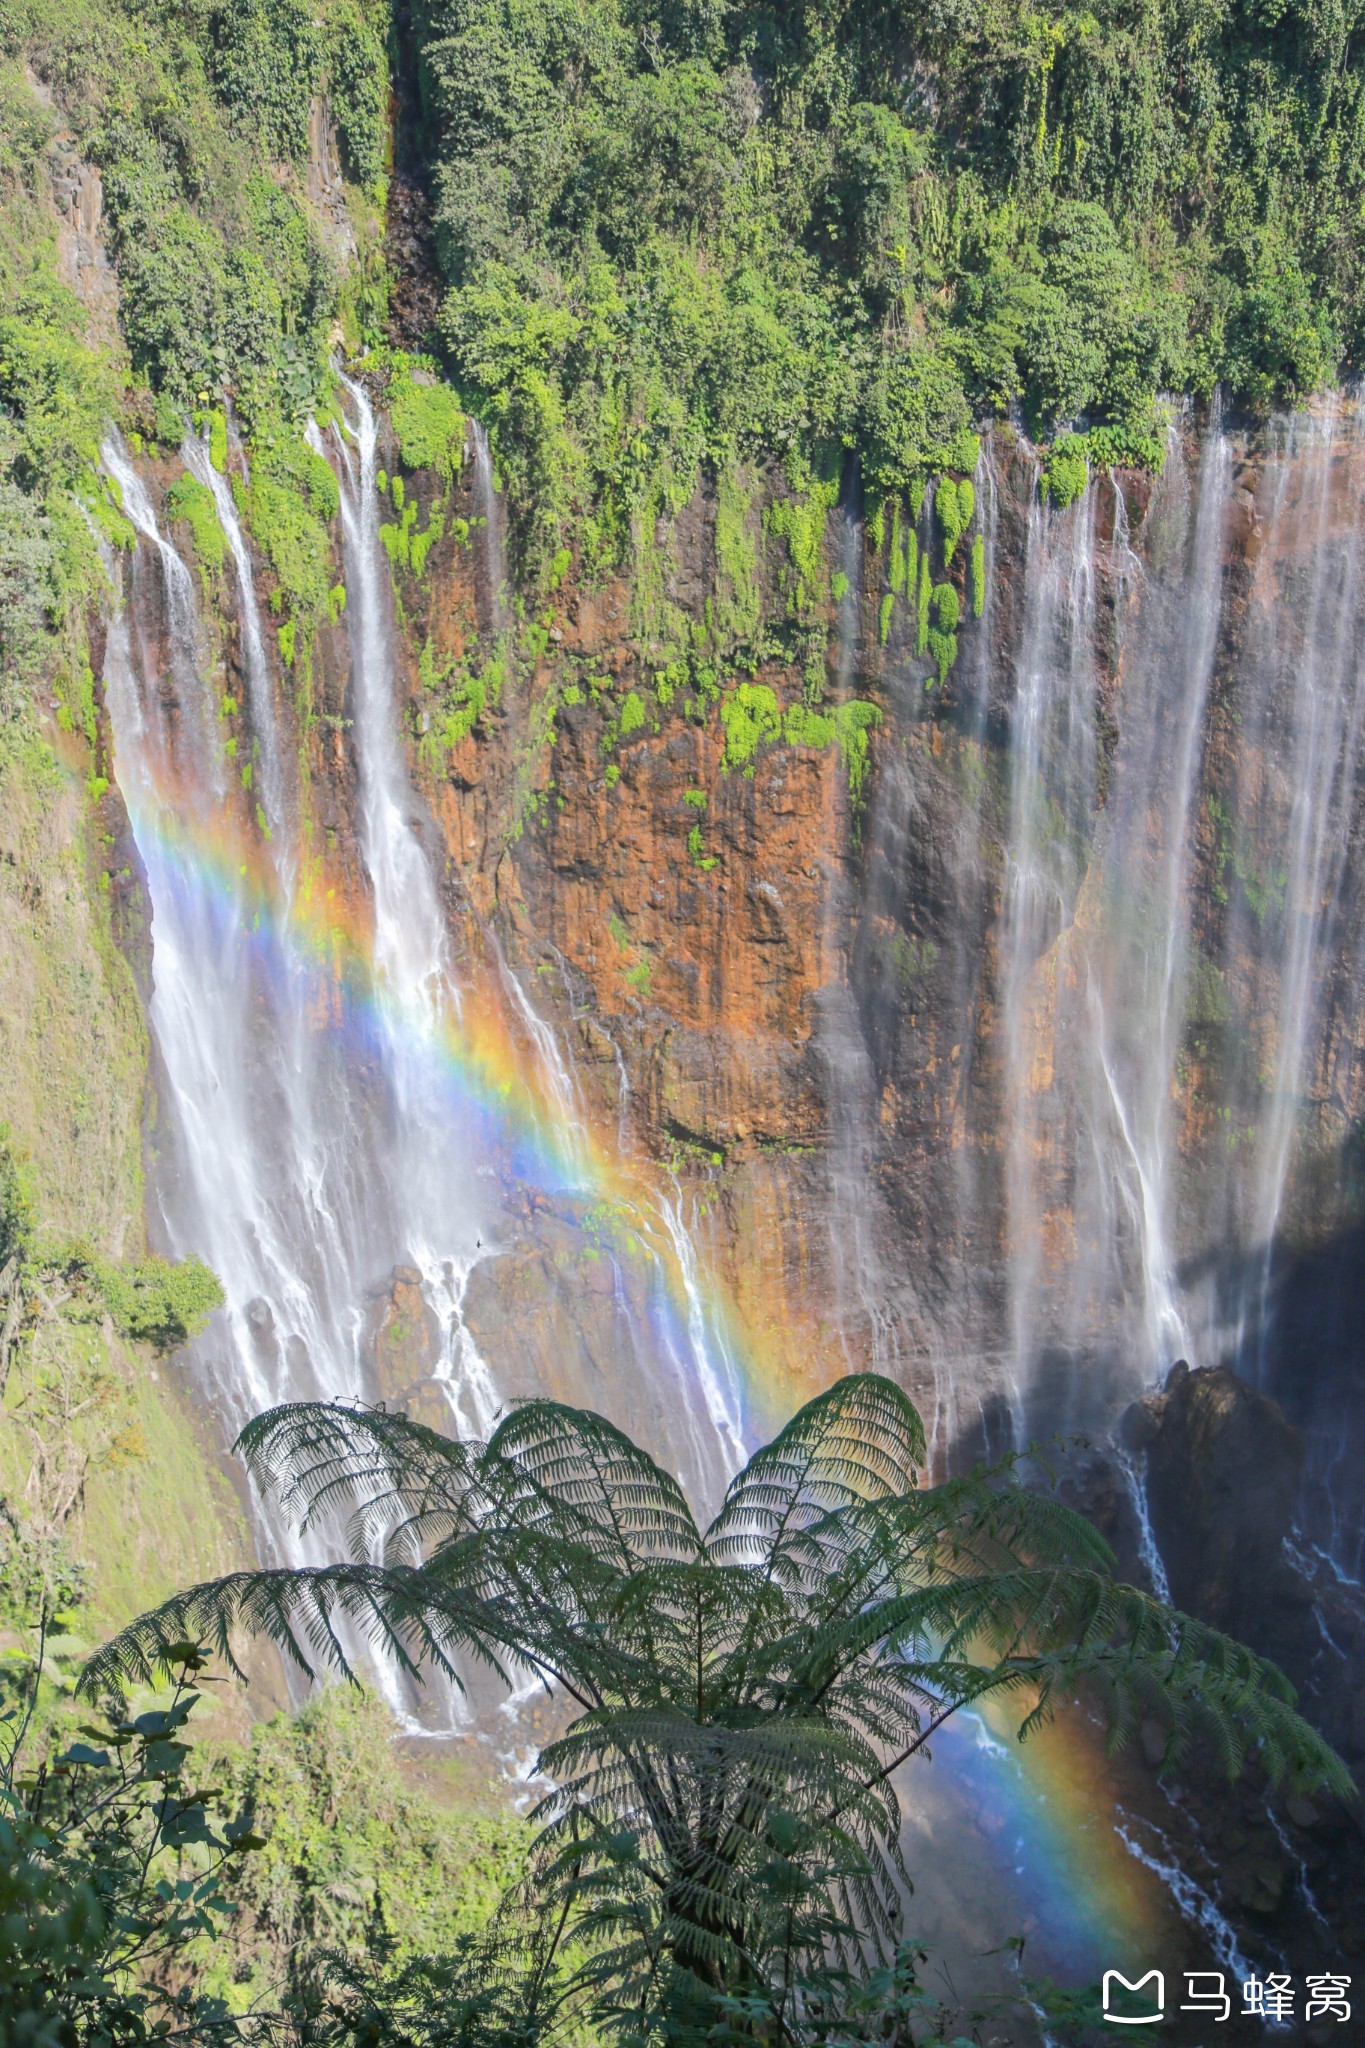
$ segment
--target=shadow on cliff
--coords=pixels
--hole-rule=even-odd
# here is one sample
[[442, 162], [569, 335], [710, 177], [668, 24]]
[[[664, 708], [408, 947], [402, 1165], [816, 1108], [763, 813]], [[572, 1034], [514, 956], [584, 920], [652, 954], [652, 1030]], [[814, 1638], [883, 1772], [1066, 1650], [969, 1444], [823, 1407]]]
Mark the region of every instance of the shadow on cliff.
[[[1298, 1512], [1301, 1528], [1353, 1578], [1361, 1578], [1365, 1557], [1365, 1219], [1345, 1222], [1315, 1245], [1306, 1247], [1279, 1236], [1265, 1253], [1219, 1252], [1192, 1263], [1181, 1277], [1187, 1288], [1210, 1287], [1219, 1303], [1235, 1304], [1239, 1294], [1255, 1293], [1254, 1311], [1221, 1362], [1276, 1401], [1306, 1442]], [[1246, 1288], [1247, 1272], [1269, 1275], [1264, 1287]]]

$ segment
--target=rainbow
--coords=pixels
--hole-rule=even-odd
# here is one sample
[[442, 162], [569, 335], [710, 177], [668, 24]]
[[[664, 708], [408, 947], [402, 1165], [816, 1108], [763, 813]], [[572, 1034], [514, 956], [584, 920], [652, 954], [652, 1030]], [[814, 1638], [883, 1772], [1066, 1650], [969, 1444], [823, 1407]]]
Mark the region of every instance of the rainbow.
[[[1002, 1939], [1019, 1932], [1039, 1952], [1028, 1960], [1071, 1982], [1159, 1959], [1172, 1927], [1171, 1901], [1159, 1878], [1129, 1853], [1117, 1831], [1114, 1787], [1095, 1728], [1076, 1710], [1018, 1742], [1004, 1707], [991, 1707], [947, 1726], [934, 1745], [939, 1768], [922, 1761], [906, 1774], [912, 1833], [919, 1789], [932, 1782], [935, 1801], [947, 1792], [955, 1831], [965, 1827], [979, 1838], [979, 1884], [987, 1889], [980, 1923]], [[590, 1198], [621, 1253], [631, 1255], [644, 1237], [669, 1277], [662, 1309], [674, 1356], [688, 1356], [689, 1303], [672, 1249], [660, 1227], [651, 1167], [585, 1127], [566, 1130], [563, 1109], [491, 972], [446, 1006], [433, 1047], [449, 1097], [451, 1119], [521, 1184], [550, 1196], [576, 1194]], [[139, 847], [167, 885], [208, 899], [214, 915], [237, 928], [263, 969], [277, 971], [282, 958], [308, 963], [310, 1009], [320, 1031], [345, 1033], [362, 1057], [379, 1052], [394, 1023], [372, 965], [373, 947], [367, 916], [317, 857], [305, 855], [286, 904], [269, 846], [233, 815], [204, 819], [201, 800], [162, 782], [134, 820]], [[744, 1441], [752, 1448], [791, 1413], [793, 1394], [786, 1377], [744, 1341], [738, 1317], [712, 1281], [706, 1284], [706, 1325], [736, 1367]]]

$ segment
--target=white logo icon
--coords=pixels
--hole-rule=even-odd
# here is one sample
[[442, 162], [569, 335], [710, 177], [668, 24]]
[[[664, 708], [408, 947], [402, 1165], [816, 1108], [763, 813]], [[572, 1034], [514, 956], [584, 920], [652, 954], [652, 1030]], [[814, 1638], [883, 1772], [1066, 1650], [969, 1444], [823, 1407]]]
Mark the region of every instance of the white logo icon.
[[[1112, 2024], [1149, 2025], [1163, 2020], [1165, 1991], [1163, 1974], [1155, 1968], [1133, 1983], [1116, 1970], [1105, 1971], [1102, 1981], [1102, 2005], [1104, 2017]], [[1119, 2013], [1112, 2010], [1111, 1999], [1114, 1987], [1120, 1987], [1130, 1995], [1137, 1996], [1149, 1985], [1155, 1985], [1155, 2010], [1132, 2013]]]

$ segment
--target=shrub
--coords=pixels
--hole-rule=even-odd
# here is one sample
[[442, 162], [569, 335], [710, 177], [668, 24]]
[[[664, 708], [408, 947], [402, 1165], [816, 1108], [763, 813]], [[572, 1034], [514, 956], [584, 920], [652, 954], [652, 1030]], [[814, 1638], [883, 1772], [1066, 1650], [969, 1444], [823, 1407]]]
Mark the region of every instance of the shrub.
[[130, 1267], [99, 1263], [94, 1269], [99, 1290], [121, 1335], [132, 1340], [149, 1342], [158, 1350], [173, 1349], [203, 1331], [209, 1316], [225, 1299], [217, 1277], [196, 1257], [174, 1263], [156, 1256]]
[[219, 520], [212, 492], [191, 475], [185, 474], [173, 482], [166, 494], [165, 511], [170, 520], [183, 519], [189, 527], [196, 555], [202, 570], [207, 574], [216, 576], [222, 569], [226, 551], [226, 538]]

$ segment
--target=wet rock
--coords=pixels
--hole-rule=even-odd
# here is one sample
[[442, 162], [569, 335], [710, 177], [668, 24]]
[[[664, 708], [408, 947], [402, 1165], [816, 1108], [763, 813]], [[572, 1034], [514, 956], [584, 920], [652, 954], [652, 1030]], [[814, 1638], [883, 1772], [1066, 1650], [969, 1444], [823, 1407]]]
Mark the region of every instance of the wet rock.
[[1157, 1723], [1149, 1719], [1142, 1722], [1140, 1730], [1140, 1741], [1143, 1754], [1149, 1764], [1154, 1768], [1158, 1768], [1162, 1763], [1166, 1754], [1167, 1742], [1166, 1731]]
[[1353, 1699], [1350, 1712], [1349, 1734], [1350, 1746], [1356, 1755], [1365, 1757], [1365, 1689], [1361, 1689]]
[[428, 1423], [444, 1427], [449, 1414], [435, 1384], [442, 1355], [442, 1333], [439, 1321], [428, 1304], [421, 1288], [421, 1275], [414, 1266], [395, 1267], [390, 1287], [373, 1299], [363, 1345], [381, 1398], [392, 1406], [403, 1407]]
[[1230, 1873], [1229, 1890], [1238, 1903], [1259, 1919], [1271, 1919], [1278, 1913], [1283, 1902], [1288, 1874], [1281, 1864], [1267, 1860], [1259, 1860], [1233, 1869]]
[[1223, 1367], [1191, 1370], [1183, 1360], [1172, 1368], [1163, 1391], [1139, 1404], [1146, 1418], [1140, 1425], [1126, 1418], [1129, 1438], [1145, 1432], [1148, 1501], [1153, 1531], [1168, 1574], [1174, 1603], [1197, 1616], [1282, 1657], [1285, 1610], [1299, 1610], [1292, 1625], [1295, 1638], [1303, 1627], [1303, 1584], [1283, 1559], [1283, 1543], [1292, 1526], [1305, 1449], [1302, 1437], [1276, 1404]]

